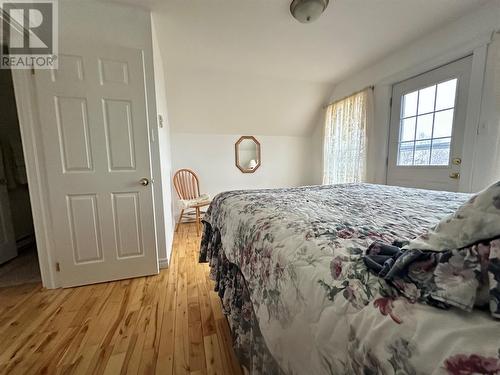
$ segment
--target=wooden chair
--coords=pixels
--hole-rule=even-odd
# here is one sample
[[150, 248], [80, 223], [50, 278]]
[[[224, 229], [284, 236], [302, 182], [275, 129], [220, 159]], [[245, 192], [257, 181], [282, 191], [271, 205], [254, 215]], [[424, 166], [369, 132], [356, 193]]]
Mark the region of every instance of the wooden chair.
[[185, 210], [193, 209], [195, 214], [195, 218], [197, 234], [200, 235], [201, 217], [202, 212], [200, 207], [208, 206], [211, 201], [210, 196], [206, 194], [200, 194], [198, 177], [191, 169], [181, 169], [176, 171], [173, 177], [173, 181], [175, 189], [179, 197], [182, 207], [181, 213], [175, 229], [177, 231], [179, 225], [182, 221], [184, 215], [189, 216], [193, 212], [185, 214]]

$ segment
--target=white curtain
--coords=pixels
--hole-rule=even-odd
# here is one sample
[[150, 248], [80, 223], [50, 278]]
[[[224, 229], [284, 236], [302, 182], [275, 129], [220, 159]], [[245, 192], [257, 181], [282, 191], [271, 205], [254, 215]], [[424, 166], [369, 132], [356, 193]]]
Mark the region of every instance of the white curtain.
[[373, 90], [370, 88], [328, 106], [326, 114], [324, 141], [323, 170], [323, 184], [332, 184], [358, 182], [364, 182], [366, 178], [367, 136], [367, 129], [372, 117], [372, 104]]

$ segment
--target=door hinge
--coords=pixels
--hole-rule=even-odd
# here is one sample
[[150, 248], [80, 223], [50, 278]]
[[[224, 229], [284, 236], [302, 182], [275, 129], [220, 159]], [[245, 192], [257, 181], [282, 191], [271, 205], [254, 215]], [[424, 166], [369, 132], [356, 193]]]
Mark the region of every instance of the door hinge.
[[32, 66], [31, 71], [31, 75], [35, 75], [35, 70]]
[[56, 271], [56, 272], [60, 272], [60, 263], [58, 262], [57, 261], [55, 265]]
[[393, 98], [391, 96], [390, 100], [390, 104], [389, 102], [390, 107], [392, 107]]

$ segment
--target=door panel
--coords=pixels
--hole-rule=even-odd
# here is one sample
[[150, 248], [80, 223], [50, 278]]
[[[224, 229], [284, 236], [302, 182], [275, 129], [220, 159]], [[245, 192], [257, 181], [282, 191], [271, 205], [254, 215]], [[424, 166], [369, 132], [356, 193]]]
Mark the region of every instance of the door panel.
[[87, 102], [86, 98], [78, 97], [69, 97], [55, 96], [54, 101], [59, 137], [59, 145], [62, 158], [63, 169], [65, 173], [79, 171], [90, 171], [93, 169], [89, 139], [88, 110]]
[[464, 138], [465, 123], [472, 57], [470, 56], [399, 83], [393, 86], [389, 148], [387, 183], [393, 185], [452, 191], [458, 191], [460, 174], [460, 168]]
[[129, 79], [128, 66], [127, 62], [105, 59], [99, 59], [99, 69], [100, 81], [102, 85], [106, 84], [115, 83], [128, 85]]
[[97, 202], [97, 198], [94, 193], [89, 195], [75, 195], [67, 197], [67, 206], [69, 223], [71, 234], [72, 251], [75, 256], [75, 264], [90, 262], [103, 261], [102, 245], [98, 215]]
[[131, 115], [131, 109], [132, 103], [129, 101], [119, 100], [103, 99], [103, 109], [105, 124], [109, 169], [110, 171], [123, 170], [135, 170], [135, 150], [133, 142], [134, 137], [132, 120]]
[[63, 54], [59, 54], [58, 58], [59, 60], [59, 69], [51, 71], [51, 77], [53, 82], [59, 81], [68, 83], [72, 82], [73, 83], [83, 81], [84, 77], [83, 68], [83, 60], [82, 56], [74, 55]]
[[60, 67], [57, 72], [37, 71], [35, 77], [42, 122], [44, 151], [46, 155], [49, 181], [50, 206], [56, 237], [56, 261], [60, 263], [59, 281], [64, 286], [73, 286], [158, 273], [154, 227], [152, 189], [151, 184], [144, 186], [139, 183], [141, 179], [151, 177], [148, 121], [145, 94], [142, 51], [112, 46], [72, 46], [61, 47]]
[[113, 194], [114, 225], [118, 257], [122, 258], [132, 256], [139, 256], [143, 254], [142, 234], [140, 215], [139, 199], [136, 193], [120, 193], [118, 194]]

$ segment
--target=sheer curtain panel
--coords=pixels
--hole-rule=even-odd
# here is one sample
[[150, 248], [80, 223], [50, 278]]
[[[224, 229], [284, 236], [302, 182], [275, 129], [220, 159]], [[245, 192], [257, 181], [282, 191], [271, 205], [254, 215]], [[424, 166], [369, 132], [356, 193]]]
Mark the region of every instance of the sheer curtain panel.
[[330, 184], [363, 182], [366, 178], [367, 130], [368, 124], [371, 117], [371, 107], [373, 91], [370, 87], [363, 91], [336, 102], [328, 106], [326, 112], [324, 142], [323, 169], [323, 184]]

